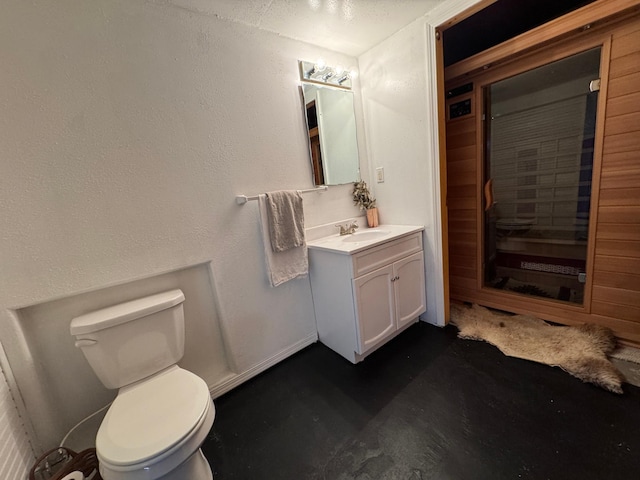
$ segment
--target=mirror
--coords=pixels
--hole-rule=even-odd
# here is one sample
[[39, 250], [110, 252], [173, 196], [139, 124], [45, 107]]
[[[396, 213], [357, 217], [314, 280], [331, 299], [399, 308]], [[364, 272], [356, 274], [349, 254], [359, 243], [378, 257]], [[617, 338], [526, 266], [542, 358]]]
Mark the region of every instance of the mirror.
[[314, 184], [319, 185], [338, 185], [356, 182], [359, 178], [359, 165], [353, 92], [343, 88], [339, 88], [303, 81], [301, 86], [307, 128]]

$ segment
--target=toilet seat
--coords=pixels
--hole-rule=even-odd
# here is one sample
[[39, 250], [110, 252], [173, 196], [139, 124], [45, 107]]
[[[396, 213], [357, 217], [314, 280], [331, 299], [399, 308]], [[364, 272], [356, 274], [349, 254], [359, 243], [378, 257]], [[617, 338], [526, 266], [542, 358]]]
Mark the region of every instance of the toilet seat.
[[136, 478], [135, 471], [140, 471], [140, 478], [157, 478], [156, 474], [149, 477], [149, 470], [154, 470], [159, 476], [173, 469], [199, 448], [211, 428], [215, 414], [215, 409], [206, 383], [196, 375], [173, 365], [168, 369], [136, 384], [122, 388], [109, 410], [99, 429], [96, 440], [97, 454], [102, 467], [112, 472], [128, 473], [126, 478]]

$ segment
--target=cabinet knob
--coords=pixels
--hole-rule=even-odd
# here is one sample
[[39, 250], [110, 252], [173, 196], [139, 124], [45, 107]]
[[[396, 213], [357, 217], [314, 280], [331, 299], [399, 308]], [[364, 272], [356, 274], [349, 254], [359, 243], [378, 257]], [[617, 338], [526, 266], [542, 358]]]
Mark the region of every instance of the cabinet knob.
[[398, 276], [394, 276], [396, 277], [391, 278], [392, 283], [393, 282], [397, 281], [400, 277]]

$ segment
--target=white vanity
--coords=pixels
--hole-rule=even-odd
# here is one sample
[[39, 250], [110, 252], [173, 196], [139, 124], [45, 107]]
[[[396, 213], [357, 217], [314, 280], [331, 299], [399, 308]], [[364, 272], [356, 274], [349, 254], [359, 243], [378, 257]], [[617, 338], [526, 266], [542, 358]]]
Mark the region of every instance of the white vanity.
[[382, 225], [378, 228], [358, 230], [355, 234], [341, 236], [337, 234], [308, 241], [311, 284], [318, 332], [320, 341], [353, 363], [357, 363], [416, 321], [426, 308], [424, 261], [422, 236], [423, 226]]

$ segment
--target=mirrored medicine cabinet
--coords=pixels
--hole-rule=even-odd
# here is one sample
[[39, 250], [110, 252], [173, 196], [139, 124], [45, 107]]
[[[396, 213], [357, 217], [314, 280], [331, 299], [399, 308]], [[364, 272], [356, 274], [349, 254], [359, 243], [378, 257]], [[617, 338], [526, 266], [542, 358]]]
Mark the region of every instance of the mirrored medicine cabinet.
[[320, 67], [314, 63], [300, 61], [301, 96], [303, 101], [305, 123], [306, 121], [314, 185], [338, 185], [352, 183], [360, 179], [354, 103], [350, 75], [327, 66]]

